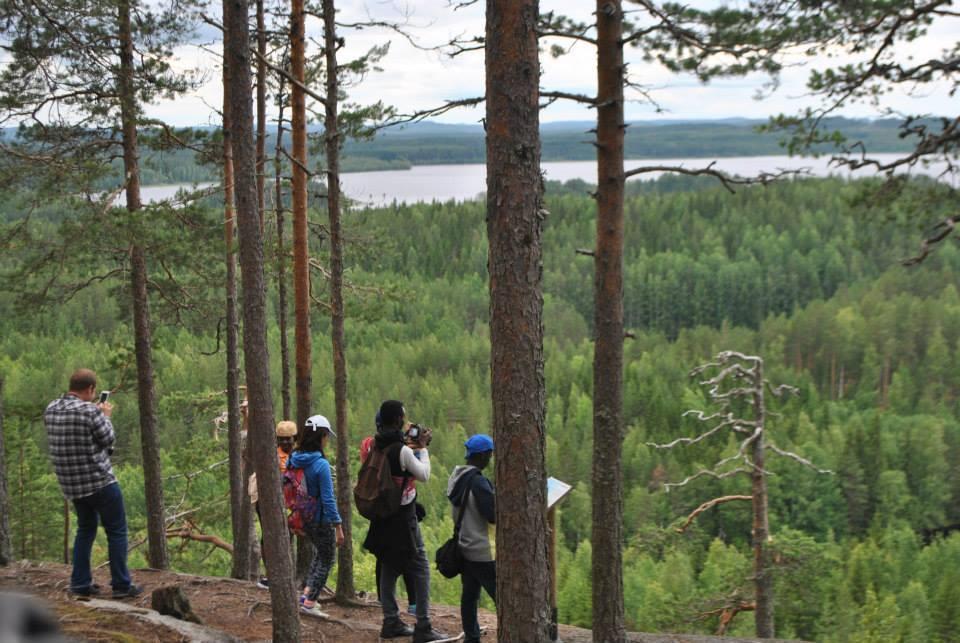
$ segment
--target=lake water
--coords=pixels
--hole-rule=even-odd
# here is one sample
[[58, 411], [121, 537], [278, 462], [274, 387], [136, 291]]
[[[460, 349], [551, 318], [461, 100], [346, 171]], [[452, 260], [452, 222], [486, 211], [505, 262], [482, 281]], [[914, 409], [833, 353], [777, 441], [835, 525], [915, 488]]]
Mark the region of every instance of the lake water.
[[[341, 184], [346, 195], [365, 204], [376, 206], [399, 202], [466, 200], [477, 198], [485, 191], [485, 165], [481, 164], [463, 165], [419, 165], [407, 170], [346, 173], [341, 175]], [[829, 158], [803, 158], [783, 156], [759, 156], [755, 157], [730, 157], [716, 159], [714, 168], [732, 174], [751, 176], [764, 172], [776, 172], [782, 170], [804, 170], [812, 176], [838, 175], [863, 177], [875, 174], [871, 168], [865, 168], [853, 173], [846, 169], [831, 166]], [[596, 183], [596, 161], [542, 162], [542, 168], [547, 179], [562, 181], [576, 179]], [[641, 166], [680, 166], [690, 169], [705, 167], [712, 159], [641, 159], [625, 161], [626, 170]], [[164, 185], [160, 186], [143, 186], [143, 200], [149, 202], [173, 197], [181, 185]], [[944, 170], [943, 164], [934, 164], [925, 168], [915, 168], [913, 172], [936, 175]], [[632, 180], [653, 180], [665, 172], [652, 172], [630, 178]], [[894, 154], [879, 154], [875, 157], [882, 162], [888, 162], [899, 156]]]

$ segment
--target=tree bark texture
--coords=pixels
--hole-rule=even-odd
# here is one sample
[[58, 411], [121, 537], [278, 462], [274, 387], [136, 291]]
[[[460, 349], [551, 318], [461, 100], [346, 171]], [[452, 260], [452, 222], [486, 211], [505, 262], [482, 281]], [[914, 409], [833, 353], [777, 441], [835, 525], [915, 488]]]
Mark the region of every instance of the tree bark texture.
[[543, 354], [542, 231], [545, 212], [542, 207], [543, 184], [539, 164], [539, 65], [537, 36], [538, 2], [534, 0], [487, 0], [486, 19], [487, 213], [493, 419], [496, 444], [498, 595], [505, 599], [498, 602], [498, 640], [502, 643], [549, 641], [550, 617], [545, 458], [545, 392]]
[[[228, 451], [230, 491], [231, 522], [233, 538], [232, 567], [231, 574], [233, 578], [244, 579], [249, 577], [251, 548], [249, 527], [244, 521], [244, 516], [249, 521], [250, 511], [244, 512], [244, 505], [249, 504], [245, 485], [240, 413], [238, 325], [236, 282], [234, 186], [231, 108], [224, 95], [223, 107], [223, 172], [224, 194], [224, 229], [226, 276], [226, 382], [228, 425]], [[229, 83], [229, 67], [223, 64], [223, 83], [226, 88]]]
[[[137, 371], [139, 412], [147, 519], [148, 561], [152, 568], [166, 569], [169, 564], [165, 537], [164, 502], [160, 458], [151, 342], [152, 334], [147, 286], [148, 280], [145, 247], [135, 241], [131, 249], [130, 268]], [[120, 43], [120, 68], [117, 82], [120, 101], [126, 200], [127, 211], [135, 215], [141, 208], [139, 161], [137, 134], [137, 100], [133, 81], [134, 71], [134, 49], [132, 40], [130, 6], [129, 0], [121, 0], [118, 5], [118, 28]]]
[[598, 176], [594, 290], [593, 432], [592, 507], [592, 572], [593, 638], [599, 643], [619, 643], [626, 641], [622, 565], [623, 515], [622, 449], [623, 437], [623, 260], [624, 238], [624, 177], [623, 16], [620, 0], [597, 0], [598, 99], [597, 118], [597, 143]]
[[267, 310], [263, 239], [260, 228], [257, 201], [250, 59], [250, 38], [248, 22], [248, 0], [227, 0], [224, 4], [225, 61], [231, 70], [229, 83], [226, 91], [232, 114], [236, 209], [239, 232], [243, 305], [243, 340], [248, 398], [249, 436], [254, 467], [257, 474], [264, 541], [264, 553], [270, 580], [273, 641], [299, 641], [300, 630], [287, 531], [284, 518], [274, 432], [274, 418], [267, 341]]
[[352, 484], [350, 474], [350, 438], [347, 405], [347, 366], [345, 352], [345, 317], [343, 295], [343, 244], [341, 218], [339, 169], [340, 165], [341, 136], [338, 124], [339, 86], [337, 56], [336, 12], [334, 0], [322, 0], [324, 31], [324, 48], [326, 67], [325, 144], [327, 172], [327, 198], [330, 239], [330, 274], [331, 331], [337, 435], [336, 448], [337, 496], [344, 534], [344, 543], [338, 550], [337, 599], [342, 601], [355, 598], [352, 550]]
[[752, 458], [754, 467], [751, 473], [753, 514], [752, 535], [754, 554], [754, 570], [756, 601], [755, 618], [756, 636], [760, 638], [773, 638], [775, 634], [774, 617], [774, 591], [773, 566], [768, 545], [769, 533], [767, 485], [765, 471], [765, 446], [764, 441], [765, 423], [764, 374], [762, 362], [757, 362], [754, 401], [755, 419], [759, 428], [759, 435], [752, 445]]
[[284, 210], [282, 171], [284, 99], [283, 90], [285, 79], [281, 76], [278, 100], [279, 108], [274, 161], [275, 191], [275, 209], [277, 244], [278, 319], [280, 338], [281, 364], [281, 394], [283, 419], [287, 420], [291, 419], [290, 374], [290, 364], [288, 340], [288, 315], [286, 269], [286, 252], [284, 246]]
[[305, 79], [305, 25], [304, 0], [291, 0], [291, 75], [299, 83], [291, 83], [292, 133], [292, 195], [295, 333], [296, 419], [299, 433], [310, 413], [312, 380], [311, 368], [310, 305], [310, 287], [307, 212], [308, 203], [307, 148], [305, 94], [302, 87]]
[[4, 413], [3, 398], [4, 380], [0, 376], [0, 566], [5, 566], [12, 562], [12, 540], [9, 521], [10, 509], [6, 467], [4, 433]]
[[256, 0], [257, 49], [258, 53], [256, 65], [256, 95], [257, 113], [256, 130], [256, 170], [259, 220], [262, 234], [265, 228], [265, 171], [266, 117], [266, 84], [267, 68], [266, 64], [267, 48], [267, 39], [265, 21], [264, 0]]

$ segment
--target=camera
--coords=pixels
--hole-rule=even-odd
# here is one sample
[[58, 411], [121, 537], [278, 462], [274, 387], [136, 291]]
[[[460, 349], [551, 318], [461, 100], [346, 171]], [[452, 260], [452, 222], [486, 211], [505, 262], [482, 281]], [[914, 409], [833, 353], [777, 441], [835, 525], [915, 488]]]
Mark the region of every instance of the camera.
[[99, 398], [99, 404], [103, 404], [107, 402], [109, 398], [110, 394], [110, 391], [106, 390], [102, 391], [101, 392]]
[[421, 434], [422, 428], [419, 424], [411, 424], [404, 433], [404, 437], [406, 441], [410, 442], [414, 442], [418, 441]]
[[418, 445], [422, 447], [428, 446], [432, 439], [432, 431], [427, 427], [417, 424], [410, 424], [403, 434], [405, 443], [409, 445]]

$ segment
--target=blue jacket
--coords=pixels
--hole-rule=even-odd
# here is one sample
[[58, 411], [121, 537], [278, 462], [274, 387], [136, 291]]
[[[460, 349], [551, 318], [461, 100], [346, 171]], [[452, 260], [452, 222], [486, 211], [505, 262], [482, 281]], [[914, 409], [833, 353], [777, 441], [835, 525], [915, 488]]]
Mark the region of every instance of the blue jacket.
[[326, 522], [334, 524], [338, 524], [342, 522], [337, 506], [333, 488], [332, 476], [329, 463], [320, 452], [308, 452], [294, 451], [291, 455], [288, 462], [288, 468], [300, 468], [304, 469], [308, 492], [310, 496], [319, 499], [318, 511], [315, 518], [315, 522]]

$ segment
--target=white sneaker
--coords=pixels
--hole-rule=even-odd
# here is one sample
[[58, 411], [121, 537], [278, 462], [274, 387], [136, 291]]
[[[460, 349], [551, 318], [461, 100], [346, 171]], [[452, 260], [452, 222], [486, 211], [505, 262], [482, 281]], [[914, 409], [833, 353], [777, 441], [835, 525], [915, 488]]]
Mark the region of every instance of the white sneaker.
[[317, 603], [315, 603], [311, 606], [301, 603], [299, 607], [300, 611], [305, 614], [316, 617], [323, 618], [329, 618], [329, 614], [322, 611]]

